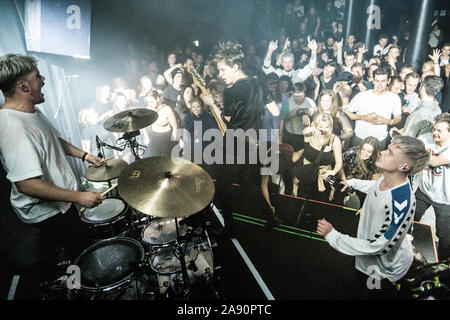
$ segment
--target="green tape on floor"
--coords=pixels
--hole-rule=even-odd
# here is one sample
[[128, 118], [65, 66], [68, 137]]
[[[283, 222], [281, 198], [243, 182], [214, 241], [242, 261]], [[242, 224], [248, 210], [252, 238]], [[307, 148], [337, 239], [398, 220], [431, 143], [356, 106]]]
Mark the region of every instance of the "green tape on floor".
[[[312, 236], [312, 234], [316, 234], [318, 233], [307, 231], [303, 231], [309, 233], [307, 234], [303, 234], [288, 230], [286, 230], [279, 228], [276, 227], [272, 229], [279, 231], [299, 236], [324, 242], [328, 242], [325, 239]], [[263, 224], [253, 221], [242, 218], [237, 217], [233, 217], [233, 219], [240, 221], [249, 223], [265, 227], [265, 224]], [[257, 220], [264, 221], [265, 223], [265, 220], [258, 219], [254, 218]], [[290, 227], [294, 229], [303, 230], [297, 228], [292, 227]], [[242, 216], [244, 215], [234, 214], [238, 216]]]

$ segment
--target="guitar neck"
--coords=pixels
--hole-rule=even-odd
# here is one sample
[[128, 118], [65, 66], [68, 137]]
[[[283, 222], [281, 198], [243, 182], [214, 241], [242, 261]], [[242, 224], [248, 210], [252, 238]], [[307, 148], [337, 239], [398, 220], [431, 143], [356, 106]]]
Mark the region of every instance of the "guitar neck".
[[[209, 93], [206, 87], [206, 83], [205, 81], [197, 71], [195, 68], [191, 67], [189, 69], [188, 67], [188, 72], [192, 75], [194, 83], [199, 87], [204, 95], [209, 95]], [[224, 136], [226, 131], [226, 125], [223, 121], [220, 115], [222, 113], [221, 112], [216, 105], [208, 105], [211, 112], [222, 134], [222, 136]]]

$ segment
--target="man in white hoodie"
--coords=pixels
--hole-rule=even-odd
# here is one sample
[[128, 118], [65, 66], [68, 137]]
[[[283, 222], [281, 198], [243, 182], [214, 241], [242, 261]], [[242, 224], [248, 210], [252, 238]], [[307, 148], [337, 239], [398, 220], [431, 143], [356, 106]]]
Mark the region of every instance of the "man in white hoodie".
[[386, 279], [393, 283], [403, 278], [410, 268], [414, 258], [414, 254], [411, 243], [412, 237], [408, 235], [413, 221], [416, 202], [408, 177], [423, 170], [430, 158], [423, 142], [415, 138], [404, 136], [396, 136], [386, 150], [382, 151], [376, 165], [384, 173], [377, 181], [368, 181], [356, 179], [350, 179], [344, 182], [344, 190], [349, 186], [368, 194], [362, 208], [356, 238], [342, 234], [333, 228], [331, 224], [324, 219], [318, 221], [317, 232], [324, 237], [331, 246], [342, 253], [349, 255], [356, 256], [355, 261], [356, 269], [369, 276], [380, 281]]

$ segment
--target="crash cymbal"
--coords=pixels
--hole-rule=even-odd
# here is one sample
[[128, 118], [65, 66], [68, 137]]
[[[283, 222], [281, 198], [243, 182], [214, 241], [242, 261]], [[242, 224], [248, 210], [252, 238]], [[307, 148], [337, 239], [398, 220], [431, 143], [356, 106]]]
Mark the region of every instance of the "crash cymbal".
[[120, 132], [125, 133], [130, 132], [137, 131], [150, 125], [158, 119], [158, 113], [152, 110], [141, 108], [136, 108], [120, 112], [110, 117], [104, 122], [103, 126], [107, 131], [114, 132]]
[[104, 165], [98, 167], [90, 166], [86, 169], [85, 175], [87, 180], [95, 182], [99, 182], [108, 181], [119, 177], [120, 173], [129, 165], [126, 161], [118, 159], [106, 159]]
[[144, 214], [159, 217], [171, 218], [186, 217], [198, 212], [205, 208], [213, 199], [215, 188], [211, 178], [207, 172], [199, 166], [189, 161], [180, 158], [170, 157], [152, 157], [135, 161], [122, 171], [118, 180], [118, 188], [120, 196], [131, 206], [135, 209]]

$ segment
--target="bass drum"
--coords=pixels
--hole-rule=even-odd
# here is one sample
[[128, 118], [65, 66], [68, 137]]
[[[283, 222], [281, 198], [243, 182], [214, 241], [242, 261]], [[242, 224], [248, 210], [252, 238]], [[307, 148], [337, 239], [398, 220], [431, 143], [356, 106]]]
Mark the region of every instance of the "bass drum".
[[130, 284], [134, 271], [131, 264], [143, 261], [145, 254], [143, 247], [138, 241], [130, 238], [123, 237], [121, 238], [109, 239], [98, 242], [86, 249], [73, 263], [80, 268], [80, 284], [81, 290], [92, 292], [106, 292], [117, 289]]

